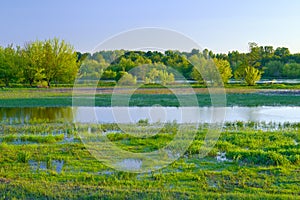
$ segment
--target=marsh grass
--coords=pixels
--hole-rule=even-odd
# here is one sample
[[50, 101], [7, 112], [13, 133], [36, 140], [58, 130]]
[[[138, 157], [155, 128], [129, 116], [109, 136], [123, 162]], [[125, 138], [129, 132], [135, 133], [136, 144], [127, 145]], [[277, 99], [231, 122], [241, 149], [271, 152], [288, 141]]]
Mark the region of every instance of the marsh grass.
[[[71, 124], [32, 123], [24, 126], [1, 124], [5, 131], [0, 134], [2, 139], [12, 137], [0, 143], [0, 197], [6, 199], [35, 199], [39, 198], [46, 199], [89, 199], [93, 198], [112, 199], [184, 199], [188, 198], [199, 199], [298, 199], [300, 192], [299, 186], [300, 154], [300, 146], [293, 141], [300, 142], [299, 124], [286, 124], [276, 129], [271, 125], [266, 124], [266, 129], [259, 130], [264, 125], [250, 122], [234, 122], [226, 125], [217, 143], [207, 156], [203, 158], [199, 158], [199, 150], [203, 144], [208, 125], [204, 124], [198, 129], [194, 141], [183, 156], [166, 167], [159, 170], [140, 174], [117, 171], [108, 167], [94, 158], [81, 142], [73, 143], [59, 143], [63, 138], [64, 134], [57, 134], [61, 129], [72, 134], [75, 138], [79, 138], [78, 131], [87, 131], [90, 126], [91, 134], [97, 134], [98, 129], [107, 131], [116, 130], [107, 134], [108, 138], [117, 145], [125, 150], [135, 152], [149, 152], [161, 147], [172, 140], [177, 127], [175, 123], [164, 127], [161, 131], [154, 136], [140, 138], [125, 132], [116, 132], [120, 128], [115, 124], [92, 125], [84, 124], [75, 126]], [[17, 145], [9, 142], [18, 138], [22, 138], [26, 141], [30, 140], [36, 142]], [[33, 161], [45, 165], [44, 170], [35, 170], [29, 165]], [[217, 161], [218, 152], [226, 152], [226, 157], [229, 161]], [[63, 162], [63, 166], [57, 171], [58, 162]], [[48, 138], [50, 136], [48, 142], [40, 137]]]
[[[290, 106], [300, 106], [300, 96], [298, 91], [300, 87], [289, 87], [287, 92], [277, 90], [276, 86], [257, 86], [253, 87], [235, 86], [226, 86], [227, 102], [227, 106]], [[39, 89], [24, 89], [10, 88], [0, 90], [0, 103], [1, 107], [52, 107], [65, 107], [72, 106], [72, 88]], [[176, 95], [166, 88], [141, 88], [132, 95], [129, 104], [131, 106], [151, 106], [157, 104], [164, 106], [180, 106]], [[111, 106], [111, 99], [113, 88], [109, 87], [110, 88], [97, 88], [96, 95], [87, 90], [78, 96], [82, 98], [79, 105], [75, 106], [90, 106], [90, 101], [84, 101], [85, 97], [95, 97], [95, 106]], [[198, 99], [198, 105], [193, 105], [186, 101], [186, 105], [193, 106], [211, 106], [211, 100], [207, 89], [194, 87], [194, 89]], [[126, 88], [120, 92], [114, 93], [119, 102], [113, 106], [122, 106], [129, 95], [121, 93], [126, 93]], [[187, 101], [191, 95], [184, 87], [181, 88], [175, 88], [176, 94], [180, 96], [184, 96]], [[128, 91], [133, 90], [129, 88]]]

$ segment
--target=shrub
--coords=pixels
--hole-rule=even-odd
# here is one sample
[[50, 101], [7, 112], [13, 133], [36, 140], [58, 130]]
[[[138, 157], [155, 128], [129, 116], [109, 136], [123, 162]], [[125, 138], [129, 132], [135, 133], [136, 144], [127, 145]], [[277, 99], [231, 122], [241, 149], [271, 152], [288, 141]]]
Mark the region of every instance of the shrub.
[[136, 77], [126, 72], [124, 72], [123, 76], [119, 79], [118, 84], [121, 85], [135, 85], [137, 80], [136, 81]]

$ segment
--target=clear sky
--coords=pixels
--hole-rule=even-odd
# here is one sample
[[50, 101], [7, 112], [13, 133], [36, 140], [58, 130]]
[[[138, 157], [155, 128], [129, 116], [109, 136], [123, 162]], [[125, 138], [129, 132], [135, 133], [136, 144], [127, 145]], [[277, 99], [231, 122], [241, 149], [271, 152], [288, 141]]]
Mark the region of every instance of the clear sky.
[[300, 52], [300, 0], [294, 0], [223, 0], [143, 0], [88, 0], [84, 1], [68, 0], [3, 0], [0, 5], [0, 45], [5, 46], [12, 43], [18, 45], [22, 45], [26, 42], [38, 39], [42, 40], [57, 37], [65, 40], [70, 43], [79, 51], [90, 51], [100, 42], [117, 33], [139, 27], [158, 27], [171, 29], [180, 32], [196, 41], [203, 48], [207, 48], [217, 52], [227, 53], [228, 51], [235, 50], [246, 52], [248, 48], [248, 42], [256, 42], [260, 45], [286, 46], [293, 52]]

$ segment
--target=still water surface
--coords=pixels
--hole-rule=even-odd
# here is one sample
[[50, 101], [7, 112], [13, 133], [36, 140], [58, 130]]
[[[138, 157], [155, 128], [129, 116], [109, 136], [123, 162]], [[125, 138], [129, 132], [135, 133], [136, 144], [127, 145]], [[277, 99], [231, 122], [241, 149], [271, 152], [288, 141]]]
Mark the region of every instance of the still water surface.
[[[225, 107], [221, 108], [205, 107], [161, 107], [156, 107], [77, 107], [72, 109], [71, 107], [43, 107], [21, 108], [0, 108], [0, 121], [5, 121], [9, 123], [20, 122], [18, 123], [23, 123], [34, 120], [37, 120], [53, 122], [60, 120], [72, 122], [73, 121], [87, 123], [135, 123], [142, 119], [148, 119], [150, 123], [157, 122], [171, 122], [175, 120], [179, 123], [193, 123], [197, 122], [202, 123], [219, 122], [223, 120], [230, 122], [239, 121], [259, 121], [280, 123], [287, 122], [300, 122], [300, 107], [267, 107], [263, 106], [259, 107]], [[223, 117], [224, 111], [226, 114], [224, 119]]]

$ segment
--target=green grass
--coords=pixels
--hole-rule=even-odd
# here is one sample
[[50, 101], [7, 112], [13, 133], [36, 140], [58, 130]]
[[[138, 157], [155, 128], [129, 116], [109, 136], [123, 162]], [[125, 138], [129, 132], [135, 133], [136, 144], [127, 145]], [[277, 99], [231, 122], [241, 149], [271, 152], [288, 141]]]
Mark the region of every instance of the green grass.
[[[295, 143], [300, 141], [299, 124], [287, 124], [279, 130], [273, 130], [272, 124], [266, 126], [266, 131], [255, 130], [256, 123], [227, 123], [217, 143], [209, 154], [203, 158], [198, 157], [206, 132], [206, 125], [200, 126], [197, 131], [195, 139], [184, 155], [175, 162], [160, 170], [141, 174], [117, 171], [108, 167], [93, 157], [79, 139], [78, 131], [86, 130], [90, 126], [93, 133], [100, 128], [106, 130], [119, 130], [118, 126], [114, 124], [99, 125], [80, 125], [75, 129], [72, 123], [55, 123], [33, 122], [28, 124], [19, 124], [13, 125], [0, 123], [0, 182], [0, 199], [7, 199], [100, 199], [226, 199], [299, 199], [300, 190], [299, 186], [300, 182], [300, 146]], [[135, 152], [147, 152], [160, 148], [172, 140], [177, 128], [177, 124], [170, 124], [153, 137], [139, 137], [133, 136], [128, 133], [111, 133], [107, 136], [114, 144], [125, 150]], [[71, 142], [62, 142], [63, 138], [58, 134], [59, 130], [76, 138]], [[225, 152], [229, 161], [219, 162], [215, 159], [217, 152]], [[63, 161], [63, 167], [61, 172], [57, 172], [54, 161]], [[45, 168], [33, 168], [29, 162], [34, 162], [38, 164], [45, 163]], [[31, 143], [15, 144], [14, 140], [19, 140]], [[4, 142], [3, 138], [10, 138]], [[58, 133], [52, 136], [53, 132]]]
[[[226, 95], [227, 101], [227, 106], [300, 106], [300, 95], [288, 94], [282, 94], [254, 93], [229, 93]], [[61, 107], [72, 106], [72, 96], [57, 96], [45, 97], [41, 94], [40, 97], [18, 98], [1, 98], [0, 103], [1, 107]], [[178, 101], [177, 96], [170, 94], [133, 94], [130, 98], [129, 106], [151, 106], [157, 104], [164, 106], [180, 106]], [[95, 106], [111, 106], [111, 94], [97, 94], [95, 97]], [[209, 94], [197, 94], [198, 104], [200, 106], [211, 106], [211, 100]], [[127, 95], [117, 94], [118, 103], [113, 106], [128, 106], [127, 100], [128, 96]], [[198, 106], [193, 103], [193, 95], [184, 95], [180, 94], [179, 97], [181, 96], [185, 101], [183, 106]], [[75, 106], [91, 106], [91, 101], [82, 97], [81, 102]]]
[[[272, 85], [268, 86], [269, 85], [258, 85], [253, 87], [231, 84], [226, 87], [227, 106], [300, 106], [300, 92], [293, 90], [276, 90], [277, 88]], [[72, 106], [72, 88], [53, 88], [45, 89], [29, 88], [4, 88], [0, 90], [0, 103], [1, 107], [61, 107]], [[128, 96], [132, 89], [130, 86], [116, 91], [115, 96], [118, 102], [113, 106], [127, 106], [127, 99], [130, 98], [129, 106], [151, 106], [157, 104], [164, 106], [179, 106], [178, 97], [184, 99], [184, 105], [180, 106], [197, 106], [193, 101], [193, 95], [190, 94], [187, 88], [174, 86], [175, 95], [170, 89], [163, 87], [153, 87], [146, 86], [134, 91], [133, 96]], [[78, 103], [78, 106], [91, 106], [90, 98], [95, 97], [94, 106], [111, 106], [111, 98], [114, 87], [103, 87], [98, 89], [95, 96], [91, 90], [82, 88], [81, 94], [75, 95], [81, 97], [80, 103]], [[211, 106], [211, 99], [207, 89], [202, 87], [198, 88], [195, 85], [194, 90], [198, 100], [198, 106]]]
[[257, 84], [254, 86], [248, 86], [245, 84], [227, 84], [226, 83], [225, 88], [229, 88], [244, 89], [275, 89], [300, 89], [300, 84], [288, 83], [281, 84], [277, 83], [279, 84]]

